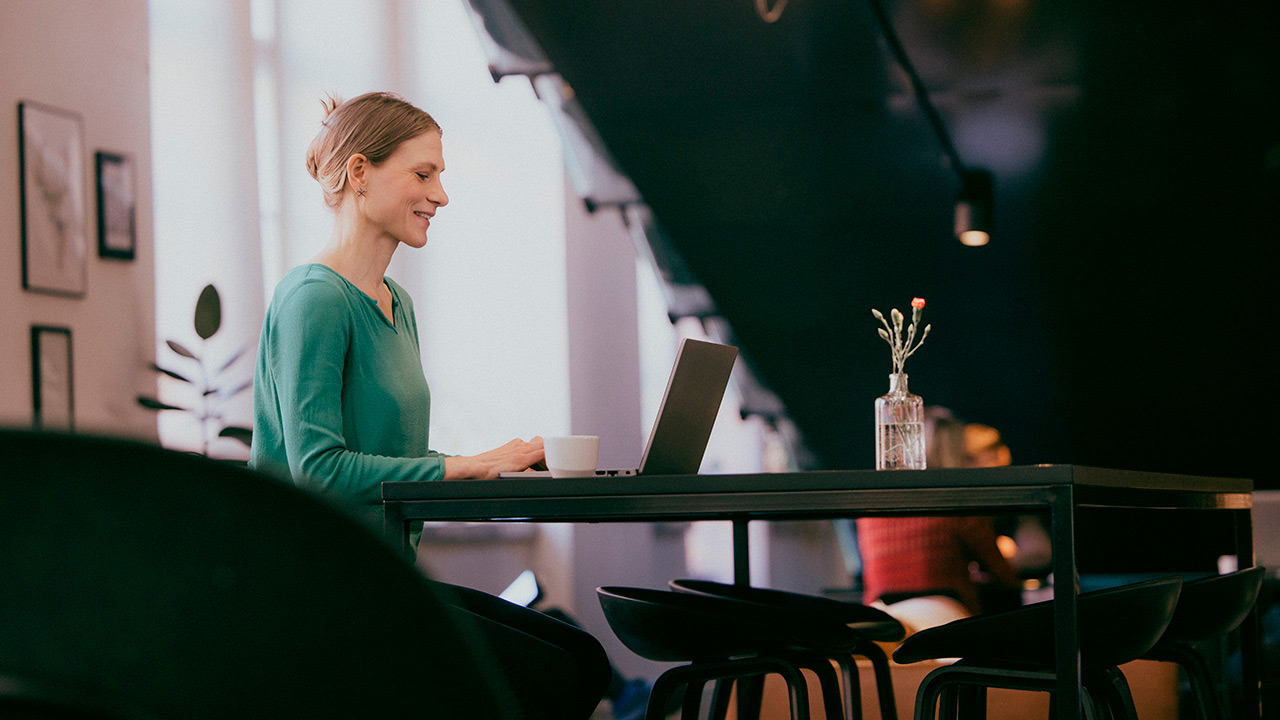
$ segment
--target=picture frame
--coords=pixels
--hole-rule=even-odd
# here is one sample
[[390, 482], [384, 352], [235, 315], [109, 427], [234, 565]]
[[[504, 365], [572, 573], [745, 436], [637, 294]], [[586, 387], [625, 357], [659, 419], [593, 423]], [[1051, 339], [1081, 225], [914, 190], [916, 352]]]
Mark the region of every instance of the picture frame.
[[33, 408], [33, 426], [40, 429], [74, 432], [74, 397], [72, 336], [69, 328], [36, 325], [31, 327]]
[[19, 104], [19, 144], [23, 279], [23, 289], [71, 297], [83, 297], [86, 289], [87, 263], [87, 219], [85, 189], [83, 126], [80, 116], [69, 111], [24, 101]]
[[100, 257], [130, 260], [135, 258], [136, 236], [136, 210], [137, 200], [133, 160], [125, 155], [102, 151], [97, 151], [95, 158], [98, 217], [98, 253]]

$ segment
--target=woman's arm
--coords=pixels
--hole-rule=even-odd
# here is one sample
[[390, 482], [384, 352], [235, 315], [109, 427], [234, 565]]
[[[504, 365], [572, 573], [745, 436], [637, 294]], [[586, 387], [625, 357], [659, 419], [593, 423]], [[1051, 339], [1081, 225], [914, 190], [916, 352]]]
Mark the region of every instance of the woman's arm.
[[452, 457], [429, 451], [425, 457], [395, 457], [350, 451], [344, 436], [342, 402], [344, 375], [353, 331], [348, 299], [342, 289], [324, 282], [303, 282], [278, 304], [267, 341], [268, 360], [275, 386], [289, 472], [299, 484], [330, 492], [363, 504], [375, 504], [381, 501], [381, 482], [391, 481], [492, 478], [503, 472], [524, 470], [543, 459], [541, 437], [528, 442], [514, 440], [501, 447], [478, 455]]
[[443, 479], [446, 458], [432, 453], [425, 457], [399, 457], [350, 452], [344, 432], [342, 401], [344, 374], [353, 328], [347, 297], [342, 289], [323, 281], [303, 281], [273, 307], [274, 315], [265, 338], [267, 362], [274, 383], [275, 401], [280, 417], [280, 427], [289, 472], [298, 484], [332, 493], [358, 503], [375, 504], [381, 501], [381, 483], [387, 481]]

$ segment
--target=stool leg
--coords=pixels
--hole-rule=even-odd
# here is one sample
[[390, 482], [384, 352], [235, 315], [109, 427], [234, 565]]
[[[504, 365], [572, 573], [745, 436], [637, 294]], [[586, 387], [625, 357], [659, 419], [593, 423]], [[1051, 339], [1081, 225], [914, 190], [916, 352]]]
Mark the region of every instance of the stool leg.
[[1113, 718], [1117, 720], [1139, 720], [1127, 680], [1121, 671], [1114, 667], [1107, 668], [1085, 667], [1083, 681], [1090, 698], [1104, 717]]
[[[840, 669], [840, 675], [843, 691], [842, 700], [845, 710], [845, 720], [862, 720], [860, 677], [856, 668], [856, 663], [852, 655], [838, 655], [830, 658], [835, 661]], [[887, 718], [883, 720], [891, 720]]]
[[880, 647], [869, 641], [860, 645], [855, 652], [867, 658], [873, 665], [874, 675], [881, 712], [881, 720], [897, 720], [897, 712], [890, 669], [886, 655]]
[[1202, 655], [1192, 647], [1172, 644], [1163, 648], [1165, 655], [1159, 659], [1167, 659], [1178, 664], [1186, 674], [1201, 720], [1219, 720], [1223, 717], [1222, 708], [1209, 666]]
[[658, 677], [655, 681], [651, 690], [644, 720], [664, 720], [666, 715], [665, 708], [673, 691], [677, 689], [682, 682], [669, 670]]
[[741, 677], [735, 683], [737, 690], [737, 719], [742, 720], [758, 720], [761, 710], [764, 676]]
[[962, 704], [960, 699], [961, 693], [959, 686], [955, 685], [950, 685], [939, 690], [937, 703], [938, 707], [938, 717], [942, 720], [958, 720], [960, 716], [959, 706]]
[[685, 690], [681, 715], [681, 720], [697, 720], [700, 715], [702, 694], [705, 684], [704, 682], [695, 680], [687, 683]]
[[729, 679], [717, 680], [714, 686], [709, 716], [713, 720], [726, 720], [728, 715], [729, 700], [734, 688], [734, 681]]
[[777, 670], [787, 682], [791, 710], [792, 720], [809, 720], [810, 714], [806, 681], [799, 669], [793, 665], [780, 663]]
[[[922, 681], [916, 694], [915, 715], [916, 720], [933, 720], [935, 710], [941, 699], [946, 701], [938, 716], [943, 720], [954, 720], [962, 700], [968, 700], [969, 710], [985, 711], [985, 689], [991, 687], [1044, 692], [1052, 693], [1057, 684], [1053, 672], [990, 667], [957, 663], [933, 669]], [[977, 695], [970, 686], [980, 686]]]
[[987, 688], [980, 685], [958, 685], [952, 691], [957, 699], [956, 716], [959, 720], [986, 720], [986, 710]]
[[[938, 705], [941, 695], [951, 687], [945, 676], [940, 674], [935, 670], [927, 675], [922, 681], [917, 691], [915, 707], [914, 720], [934, 720], [934, 712]], [[953, 720], [954, 716], [948, 717], [944, 710], [938, 717], [942, 720]]]
[[828, 658], [822, 655], [814, 654], [806, 654], [804, 658], [803, 667], [810, 669], [817, 676], [826, 720], [844, 720], [843, 706], [838, 677]]

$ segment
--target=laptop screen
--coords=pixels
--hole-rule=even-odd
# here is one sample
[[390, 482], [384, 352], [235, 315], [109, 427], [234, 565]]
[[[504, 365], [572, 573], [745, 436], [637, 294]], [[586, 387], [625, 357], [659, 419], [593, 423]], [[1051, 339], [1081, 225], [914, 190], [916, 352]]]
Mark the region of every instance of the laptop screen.
[[681, 343], [654, 426], [642, 457], [640, 472], [644, 474], [697, 474], [738, 352], [736, 347], [686, 338]]

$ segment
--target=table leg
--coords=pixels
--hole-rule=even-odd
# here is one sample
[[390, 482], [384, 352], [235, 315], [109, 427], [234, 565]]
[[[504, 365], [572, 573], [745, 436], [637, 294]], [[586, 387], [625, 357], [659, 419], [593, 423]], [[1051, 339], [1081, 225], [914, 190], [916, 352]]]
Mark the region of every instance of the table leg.
[[[1260, 685], [1261, 675], [1261, 633], [1256, 604], [1239, 628], [1240, 638], [1242, 692], [1239, 718], [1269, 717], [1280, 713], [1280, 708], [1261, 708]], [[1235, 548], [1238, 567], [1242, 569], [1252, 567], [1257, 563], [1254, 555], [1252, 509], [1234, 513]]]
[[1053, 554], [1055, 665], [1057, 680], [1055, 710], [1056, 720], [1078, 720], [1082, 719], [1081, 686], [1082, 679], [1079, 647], [1077, 607], [1078, 603], [1078, 584], [1074, 538], [1074, 502], [1072, 488], [1066, 487], [1055, 491], [1050, 505], [1051, 545]]
[[403, 554], [411, 553], [409, 524], [405, 519], [400, 504], [396, 502], [383, 502], [383, 527], [384, 537]]
[[748, 527], [749, 519], [745, 518], [736, 518], [732, 520], [733, 536], [734, 585], [750, 586], [749, 542]]

